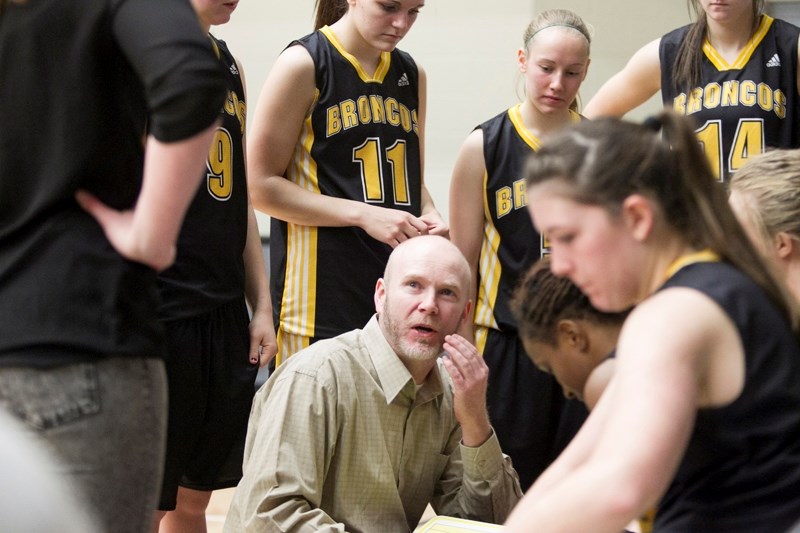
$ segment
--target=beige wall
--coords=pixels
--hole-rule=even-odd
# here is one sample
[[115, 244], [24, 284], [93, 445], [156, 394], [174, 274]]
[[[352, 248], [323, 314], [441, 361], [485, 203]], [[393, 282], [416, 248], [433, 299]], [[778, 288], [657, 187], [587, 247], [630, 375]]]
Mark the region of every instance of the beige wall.
[[[453, 163], [462, 142], [472, 128], [516, 102], [518, 80], [515, 60], [525, 27], [536, 12], [556, 7], [572, 9], [594, 28], [591, 69], [580, 94], [586, 103], [604, 81], [623, 66], [629, 57], [638, 47], [689, 20], [685, 2], [681, 0], [428, 0], [412, 31], [401, 44], [401, 48], [411, 53], [428, 74], [429, 81], [426, 156], [426, 182], [440, 211], [447, 217], [448, 186]], [[212, 29], [214, 34], [225, 39], [243, 64], [246, 75], [251, 118], [265, 78], [274, 60], [288, 42], [309, 32], [313, 23], [313, 0], [293, 0], [280, 2], [269, 0], [242, 0], [230, 24]], [[656, 98], [630, 116], [638, 118], [659, 107]], [[259, 217], [263, 234], [268, 228], [265, 217]]]

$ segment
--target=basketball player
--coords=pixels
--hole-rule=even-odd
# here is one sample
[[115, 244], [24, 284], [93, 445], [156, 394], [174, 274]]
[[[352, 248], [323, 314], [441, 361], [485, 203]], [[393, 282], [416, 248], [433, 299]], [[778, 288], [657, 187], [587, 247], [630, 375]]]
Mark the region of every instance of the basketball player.
[[421, 234], [447, 235], [448, 230], [424, 185], [422, 173], [425, 117], [426, 75], [410, 56], [395, 47], [412, 27], [424, 3], [420, 0], [319, 0], [315, 32], [291, 43], [277, 59], [260, 95], [250, 139], [250, 176], [254, 206], [271, 216], [271, 288], [275, 321], [279, 323], [277, 362], [318, 339], [332, 337], [366, 324], [373, 312], [372, 292], [393, 247], [405, 240]]
[[163, 330], [157, 320], [158, 298], [155, 272], [171, 265], [182, 218], [196, 190], [224, 97], [224, 80], [207, 38], [200, 31], [193, 9], [183, 0], [68, 1], [54, 0], [0, 0], [0, 277], [0, 405], [25, 423], [27, 429], [58, 461], [58, 475], [77, 486], [80, 505], [97, 518], [100, 531], [140, 533], [150, 528], [162, 473], [167, 412]]
[[519, 325], [519, 334], [528, 354], [536, 366], [553, 375], [564, 390], [564, 395], [585, 402], [589, 410], [595, 406], [613, 373], [613, 358], [608, 358], [614, 352], [621, 327], [627, 315], [627, 311], [608, 313], [600, 311], [593, 307], [586, 296], [568, 279], [555, 276], [551, 271], [549, 256], [538, 261], [525, 273], [514, 293], [510, 306]]
[[520, 476], [521, 485], [525, 490], [557, 455], [574, 434], [587, 414], [580, 402], [565, 400], [556, 381], [531, 363], [517, 334], [517, 323], [508, 305], [519, 278], [546, 250], [543, 238], [535, 231], [526, 210], [523, 170], [527, 159], [539, 148], [542, 139], [581, 118], [577, 111], [577, 95], [590, 63], [590, 34], [582, 19], [570, 11], [557, 9], [542, 12], [527, 27], [523, 37], [524, 46], [518, 50], [518, 64], [525, 81], [525, 97], [523, 101], [477, 127], [467, 138], [456, 161], [450, 188], [450, 218], [451, 238], [467, 257], [472, 269], [471, 299], [477, 302], [474, 316], [475, 342], [490, 369], [488, 400], [491, 418], [504, 452], [510, 455]]
[[622, 115], [645, 101], [660, 89], [664, 104], [694, 119], [698, 137], [717, 177], [724, 182], [750, 158], [772, 148], [800, 147], [800, 98], [800, 71], [798, 67], [798, 44], [800, 28], [762, 13], [764, 0], [731, 0], [724, 2], [691, 0], [697, 22], [675, 30], [648, 44], [635, 53], [623, 70], [607, 81], [586, 107], [585, 114], [589, 117]]
[[[169, 412], [165, 472], [159, 508], [153, 530], [163, 532], [206, 532], [205, 511], [213, 490], [236, 486], [240, 478], [244, 444], [257, 371], [271, 359], [277, 350], [267, 278], [258, 228], [247, 190], [244, 147], [246, 104], [243, 70], [225, 43], [208, 34], [227, 79], [228, 97], [220, 112], [222, 121], [211, 144], [202, 184], [187, 213], [178, 241], [176, 263], [159, 276], [161, 299], [160, 317], [167, 333], [168, 351], [166, 361], [169, 390]], [[207, 34], [211, 26], [227, 23], [237, 4], [222, 0], [191, 0], [202, 27]], [[252, 310], [252, 319], [248, 315], [247, 302]]]
[[[613, 375], [615, 361], [614, 353], [621, 328], [629, 311], [605, 313], [594, 308], [587, 297], [567, 278], [555, 276], [552, 272], [549, 257], [544, 257], [532, 266], [524, 275], [514, 293], [511, 308], [519, 325], [519, 334], [528, 354], [535, 365], [555, 377], [564, 390], [565, 396], [573, 397], [585, 403], [587, 409], [594, 409]], [[653, 511], [649, 511], [627, 526], [625, 531], [652, 532]]]
[[633, 307], [618, 338], [613, 377], [582, 429], [558, 460], [539, 478], [509, 519], [507, 530], [513, 533], [536, 527], [537, 531], [619, 532], [628, 522], [657, 505], [653, 531], [731, 532], [786, 531], [800, 516], [800, 485], [800, 345], [795, 338], [800, 319], [796, 303], [749, 240], [728, 206], [725, 192], [712, 178], [712, 171], [696, 140], [691, 121], [672, 112], [663, 112], [642, 126], [613, 119], [586, 121], [545, 142], [527, 169], [528, 208], [536, 227], [550, 237], [552, 273], [570, 278], [600, 311], [615, 312]]

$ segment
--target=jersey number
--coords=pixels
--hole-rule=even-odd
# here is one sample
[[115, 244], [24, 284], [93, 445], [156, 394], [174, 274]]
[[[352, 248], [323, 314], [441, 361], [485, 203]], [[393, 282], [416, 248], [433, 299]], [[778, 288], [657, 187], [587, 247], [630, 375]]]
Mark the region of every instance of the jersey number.
[[231, 197], [233, 186], [233, 153], [232, 146], [233, 142], [230, 134], [225, 128], [218, 128], [215, 134], [210, 147], [207, 163], [207, 188], [212, 197], [221, 201], [226, 201]]
[[[383, 183], [383, 168], [381, 156], [380, 138], [368, 138], [364, 143], [353, 150], [353, 162], [360, 163], [362, 181], [365, 203], [385, 203]], [[385, 150], [386, 159], [391, 165], [393, 176], [392, 181], [393, 185], [394, 201], [395, 205], [410, 205], [408, 186], [408, 181], [406, 161], [406, 140], [397, 140], [393, 145]]]
[[[738, 125], [730, 152], [728, 156], [727, 167], [729, 173], [734, 172], [743, 166], [749, 158], [763, 153], [764, 147], [763, 121], [759, 119], [740, 119]], [[722, 181], [722, 170], [725, 164], [725, 155], [722, 150], [721, 120], [712, 120], [706, 122], [701, 128], [696, 131], [699, 140], [717, 178]]]

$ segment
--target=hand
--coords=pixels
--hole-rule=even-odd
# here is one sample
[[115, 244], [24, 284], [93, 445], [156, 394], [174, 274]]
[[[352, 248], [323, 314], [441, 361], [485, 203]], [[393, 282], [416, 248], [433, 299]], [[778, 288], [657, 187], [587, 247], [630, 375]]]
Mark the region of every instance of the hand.
[[389, 245], [393, 248], [405, 241], [416, 236], [428, 234], [428, 226], [423, 220], [408, 213], [400, 210], [375, 206], [367, 206], [366, 218], [360, 226], [373, 238]]
[[110, 243], [118, 253], [127, 259], [147, 265], [159, 271], [168, 267], [174, 262], [176, 251], [174, 242], [168, 245], [156, 243], [141, 242], [136, 231], [135, 218], [135, 210], [118, 211], [109, 207], [87, 191], [78, 191], [75, 195], [76, 200], [81, 207], [95, 218], [102, 228]]
[[484, 443], [491, 435], [491, 430], [486, 403], [489, 370], [475, 346], [456, 333], [445, 338], [444, 349], [446, 353], [444, 364], [453, 382], [455, 390], [454, 397], [454, 407], [455, 415], [462, 428], [462, 439], [465, 446], [476, 447]]
[[440, 236], [447, 238], [449, 238], [449, 227], [438, 211], [434, 210], [424, 214], [419, 218], [427, 225], [428, 234]]
[[252, 365], [258, 363], [262, 368], [268, 364], [277, 354], [278, 348], [271, 314], [258, 312], [254, 312], [249, 325], [250, 339], [249, 361]]

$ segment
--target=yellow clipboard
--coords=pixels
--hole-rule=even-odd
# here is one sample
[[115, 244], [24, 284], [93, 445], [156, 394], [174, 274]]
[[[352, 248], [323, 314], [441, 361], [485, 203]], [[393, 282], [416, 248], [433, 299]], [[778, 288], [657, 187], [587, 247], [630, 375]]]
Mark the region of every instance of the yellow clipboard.
[[417, 528], [413, 533], [485, 533], [503, 531], [502, 526], [483, 522], [462, 519], [443, 516], [436, 516]]

